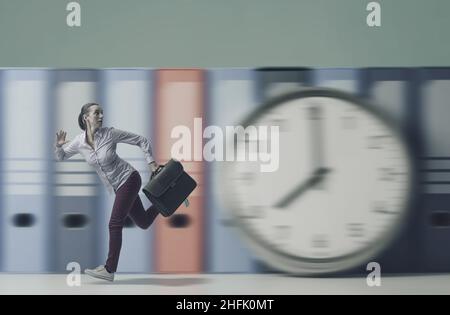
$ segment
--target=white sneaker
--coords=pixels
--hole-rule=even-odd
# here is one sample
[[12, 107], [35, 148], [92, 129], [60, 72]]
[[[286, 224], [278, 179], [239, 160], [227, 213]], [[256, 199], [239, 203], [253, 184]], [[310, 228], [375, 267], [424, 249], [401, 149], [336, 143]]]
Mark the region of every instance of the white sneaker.
[[104, 265], [101, 265], [94, 269], [86, 269], [84, 273], [95, 278], [103, 279], [104, 280], [111, 281], [111, 283], [114, 279], [114, 273], [109, 273], [106, 269]]

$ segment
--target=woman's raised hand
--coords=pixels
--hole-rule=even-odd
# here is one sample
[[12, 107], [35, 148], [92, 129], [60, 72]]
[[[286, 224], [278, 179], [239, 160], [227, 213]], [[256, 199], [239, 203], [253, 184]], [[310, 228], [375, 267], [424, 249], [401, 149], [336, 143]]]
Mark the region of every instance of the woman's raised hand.
[[60, 147], [69, 142], [71, 141], [67, 140], [66, 139], [66, 132], [62, 130], [60, 130], [60, 131], [56, 133], [56, 138], [57, 136], [56, 142], [56, 146]]

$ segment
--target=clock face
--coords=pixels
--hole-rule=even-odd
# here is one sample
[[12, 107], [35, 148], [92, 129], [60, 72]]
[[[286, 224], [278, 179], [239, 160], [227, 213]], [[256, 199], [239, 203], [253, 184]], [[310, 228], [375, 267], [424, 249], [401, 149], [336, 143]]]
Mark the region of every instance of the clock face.
[[[388, 244], [399, 230], [408, 208], [412, 179], [412, 165], [408, 150], [399, 133], [380, 115], [348, 94], [329, 90], [310, 90], [295, 93], [282, 97], [265, 106], [246, 120], [243, 126], [279, 126], [279, 169], [273, 172], [261, 172], [261, 162], [227, 162], [224, 166], [224, 172], [226, 197], [236, 223], [242, 234], [256, 252], [273, 267], [290, 272], [305, 274], [317, 274], [343, 270], [365, 263]], [[275, 138], [258, 139], [256, 150], [266, 149]], [[242, 150], [249, 150], [248, 146], [236, 146]]]

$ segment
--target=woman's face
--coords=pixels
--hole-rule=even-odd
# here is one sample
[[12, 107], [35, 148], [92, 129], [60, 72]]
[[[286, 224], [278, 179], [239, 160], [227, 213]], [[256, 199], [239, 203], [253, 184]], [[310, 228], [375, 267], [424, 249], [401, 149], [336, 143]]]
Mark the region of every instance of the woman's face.
[[90, 106], [88, 110], [89, 110], [88, 114], [86, 116], [86, 125], [89, 124], [92, 128], [96, 129], [101, 127], [102, 126], [103, 118], [103, 111], [100, 105], [93, 105], [91, 106]]

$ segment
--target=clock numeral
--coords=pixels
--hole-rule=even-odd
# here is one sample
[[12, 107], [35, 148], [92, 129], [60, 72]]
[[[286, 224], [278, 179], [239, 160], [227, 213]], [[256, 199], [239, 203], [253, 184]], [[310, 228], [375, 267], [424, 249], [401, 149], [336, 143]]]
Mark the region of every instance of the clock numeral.
[[255, 179], [255, 174], [254, 174], [250, 172], [243, 172], [239, 174], [239, 176], [235, 179], [242, 182], [242, 184], [247, 185], [252, 185]]
[[271, 126], [278, 126], [280, 132], [285, 132], [289, 131], [288, 122], [288, 120], [283, 118], [273, 118], [269, 120], [268, 125], [269, 131]]
[[258, 148], [258, 144], [259, 138], [258, 130], [256, 126], [250, 126], [246, 128], [245, 133], [241, 130], [234, 135], [234, 146], [248, 154], [250, 152], [257, 152]]
[[258, 153], [267, 154], [267, 152], [270, 152], [271, 144], [271, 138], [267, 138], [269, 139], [260, 139], [258, 143]]
[[374, 202], [372, 208], [374, 209], [372, 210], [374, 213], [381, 214], [390, 214], [388, 215], [396, 214], [396, 212], [388, 209], [388, 206], [386, 202], [382, 201], [376, 201], [378, 202]]
[[387, 167], [382, 167], [384, 168], [379, 168], [380, 177], [378, 178], [382, 181], [394, 181], [397, 174], [394, 169], [395, 168]]
[[322, 249], [329, 248], [330, 244], [329, 238], [328, 235], [324, 234], [317, 234], [313, 236], [311, 240], [311, 247], [317, 249]]
[[311, 107], [308, 107], [307, 110], [308, 119], [313, 120], [318, 120], [322, 119], [322, 110], [320, 104], [313, 104], [315, 103], [311, 104]]
[[377, 150], [382, 148], [385, 143], [386, 138], [388, 138], [391, 136], [383, 135], [378, 135], [374, 136], [369, 136], [368, 141], [368, 148], [371, 149]]
[[364, 237], [365, 233], [365, 228], [363, 223], [351, 223], [347, 224], [347, 232], [349, 237], [354, 238], [360, 238]]
[[253, 137], [250, 137], [250, 134], [246, 133], [245, 133], [243, 137], [238, 137], [236, 134], [235, 137], [234, 143], [235, 147], [239, 147], [242, 146], [241, 150], [242, 149], [248, 152], [257, 152], [258, 150], [258, 141], [259, 143], [258, 135], [254, 135]]
[[[240, 139], [235, 141], [235, 146], [238, 147], [238, 143], [242, 146], [243, 144], [242, 149], [246, 150], [246, 152], [251, 153], [261, 153], [259, 152], [267, 153], [268, 151], [271, 147], [271, 138], [270, 136], [266, 137], [263, 138], [259, 136], [256, 138], [251, 138], [249, 134], [245, 134], [243, 140], [241, 137]], [[280, 132], [283, 131], [280, 126]], [[268, 129], [269, 134], [270, 133], [270, 129]]]
[[255, 205], [254, 206], [250, 206], [245, 208], [244, 210], [244, 214], [239, 216], [242, 218], [245, 219], [263, 219], [266, 215], [266, 213], [263, 206]]

